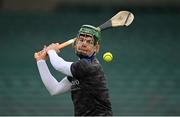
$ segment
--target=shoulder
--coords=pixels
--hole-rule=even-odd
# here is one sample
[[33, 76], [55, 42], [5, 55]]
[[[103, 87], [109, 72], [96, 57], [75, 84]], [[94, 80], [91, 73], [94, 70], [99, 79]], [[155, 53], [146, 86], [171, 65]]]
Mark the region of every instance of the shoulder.
[[93, 66], [94, 62], [91, 61], [87, 59], [81, 59], [77, 61], [72, 64], [72, 66], [76, 66], [85, 68]]
[[85, 59], [81, 59], [73, 63], [72, 64], [70, 70], [71, 68], [71, 72], [74, 77], [83, 77], [86, 73], [87, 75], [89, 65], [88, 61], [85, 60]]
[[90, 61], [87, 59], [81, 59], [75, 62], [71, 65], [71, 71], [74, 77], [75, 76], [85, 76], [91, 74], [95, 72], [100, 71], [102, 70], [101, 66], [98, 61], [99, 60], [94, 59], [96, 60]]
[[86, 59], [81, 59], [75, 62], [71, 65], [71, 69], [74, 69], [82, 71], [87, 71], [91, 66], [92, 68], [92, 63]]

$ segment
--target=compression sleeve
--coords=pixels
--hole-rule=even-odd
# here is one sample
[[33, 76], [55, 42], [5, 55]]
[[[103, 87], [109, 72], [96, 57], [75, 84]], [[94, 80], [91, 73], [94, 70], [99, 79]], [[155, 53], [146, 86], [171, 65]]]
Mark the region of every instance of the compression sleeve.
[[40, 60], [36, 62], [38, 63], [37, 64], [40, 75], [43, 82], [46, 88], [49, 92], [52, 95], [56, 95], [64, 93], [68, 91], [70, 91], [72, 83], [71, 85], [71, 82], [66, 78], [68, 77], [66, 77], [59, 82], [54, 78], [50, 72], [46, 63], [45, 60]]
[[63, 59], [60, 57], [58, 55], [55, 50], [49, 50], [48, 53], [50, 60], [51, 63], [54, 68], [64, 74], [68, 76], [72, 76], [71, 69], [70, 71], [71, 64], [74, 62], [68, 62]]

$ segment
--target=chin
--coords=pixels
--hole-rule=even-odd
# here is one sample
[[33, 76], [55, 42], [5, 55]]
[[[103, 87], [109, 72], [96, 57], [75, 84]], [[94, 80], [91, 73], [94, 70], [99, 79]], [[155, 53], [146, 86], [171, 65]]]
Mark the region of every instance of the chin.
[[78, 53], [76, 53], [80, 58], [83, 57], [87, 57], [88, 56], [87, 53], [85, 53], [81, 51], [75, 51]]
[[80, 54], [84, 56], [89, 56], [87, 54], [82, 52], [78, 52], [78, 54]]

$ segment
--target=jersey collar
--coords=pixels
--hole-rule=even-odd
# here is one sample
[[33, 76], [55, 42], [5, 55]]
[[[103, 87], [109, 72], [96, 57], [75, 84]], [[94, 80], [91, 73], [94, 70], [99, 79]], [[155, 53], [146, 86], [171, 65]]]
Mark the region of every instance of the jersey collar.
[[77, 53], [77, 56], [81, 59], [85, 59], [89, 61], [93, 61], [95, 58], [95, 52], [90, 56], [85, 56]]

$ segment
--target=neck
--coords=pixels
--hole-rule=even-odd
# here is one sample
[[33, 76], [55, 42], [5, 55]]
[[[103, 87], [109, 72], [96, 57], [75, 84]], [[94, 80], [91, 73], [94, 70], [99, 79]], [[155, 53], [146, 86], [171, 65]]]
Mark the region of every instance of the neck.
[[90, 56], [85, 56], [77, 53], [77, 56], [81, 59], [86, 59], [92, 61], [95, 57], [95, 52]]

